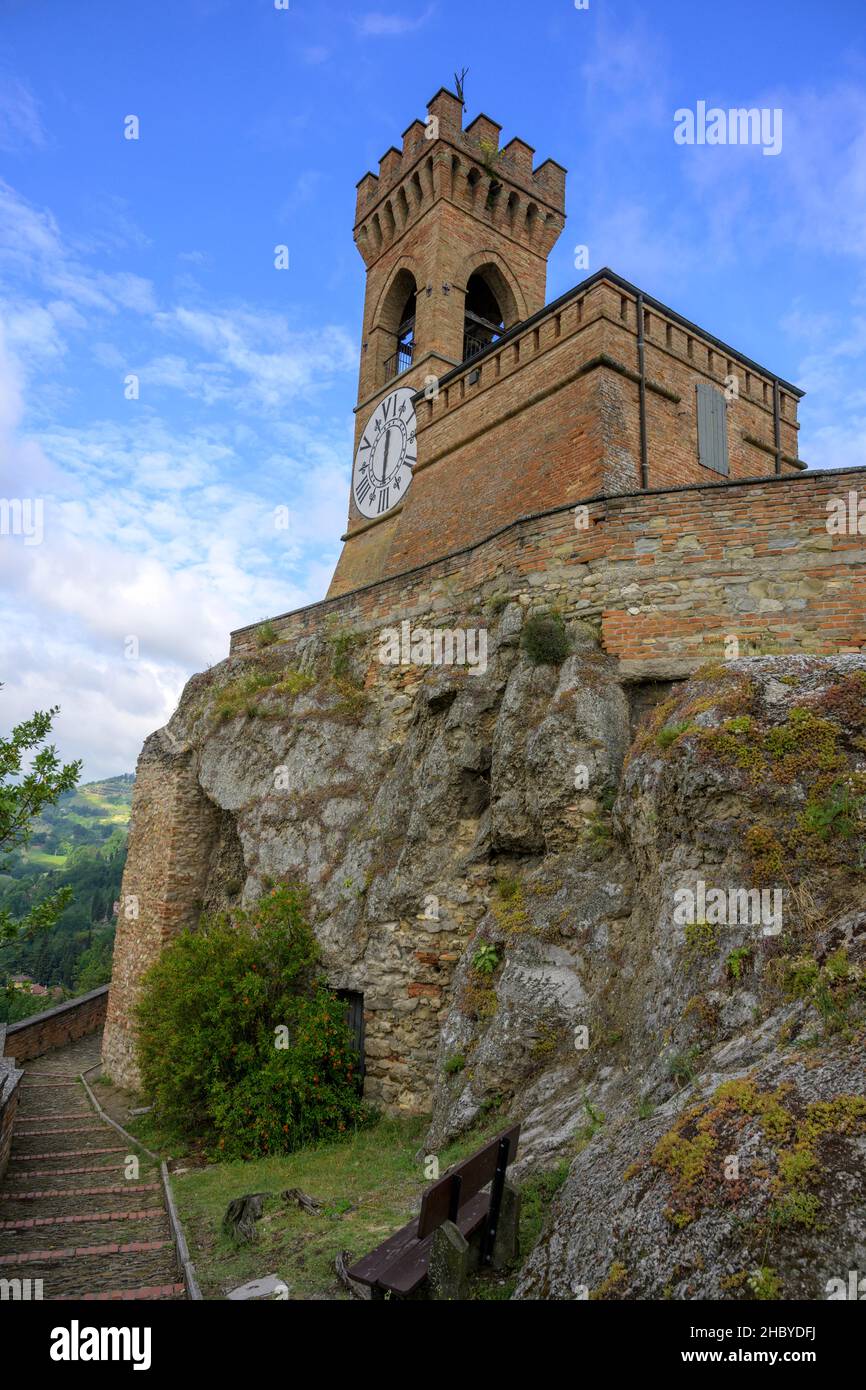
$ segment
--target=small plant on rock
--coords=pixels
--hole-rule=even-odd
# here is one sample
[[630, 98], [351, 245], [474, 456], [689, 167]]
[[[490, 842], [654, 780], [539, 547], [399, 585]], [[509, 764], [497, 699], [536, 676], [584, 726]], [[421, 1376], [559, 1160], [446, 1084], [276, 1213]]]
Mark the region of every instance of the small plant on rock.
[[781, 1297], [781, 1282], [775, 1270], [769, 1267], [763, 1266], [754, 1271], [748, 1278], [747, 1283], [756, 1300], [775, 1301]]
[[473, 969], [479, 974], [488, 976], [493, 974], [500, 962], [500, 954], [497, 946], [491, 942], [482, 942], [475, 951], [472, 961]]
[[522, 630], [520, 642], [522, 648], [534, 664], [560, 664], [571, 652], [571, 644], [563, 618], [557, 611], [553, 610], [546, 613], [539, 613], [527, 619]]
[[733, 950], [728, 954], [726, 965], [730, 977], [734, 980], [739, 981], [746, 966], [754, 954], [753, 947], [744, 945]]
[[690, 1083], [696, 1075], [696, 1060], [700, 1053], [700, 1049], [693, 1047], [684, 1052], [676, 1052], [669, 1058], [667, 1066], [668, 1074], [680, 1090]]

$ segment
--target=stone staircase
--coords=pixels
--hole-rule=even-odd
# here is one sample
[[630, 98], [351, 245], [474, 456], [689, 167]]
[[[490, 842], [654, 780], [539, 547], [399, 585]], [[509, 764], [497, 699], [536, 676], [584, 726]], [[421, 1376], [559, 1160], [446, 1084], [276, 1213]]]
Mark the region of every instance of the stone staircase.
[[130, 1145], [94, 1111], [78, 1076], [99, 1061], [101, 1036], [97, 1032], [25, 1063], [8, 1168], [0, 1190], [0, 1279], [41, 1280], [44, 1299], [183, 1299], [186, 1291], [179, 1277], [174, 1244], [158, 1166], [140, 1154], [138, 1178], [124, 1176]]

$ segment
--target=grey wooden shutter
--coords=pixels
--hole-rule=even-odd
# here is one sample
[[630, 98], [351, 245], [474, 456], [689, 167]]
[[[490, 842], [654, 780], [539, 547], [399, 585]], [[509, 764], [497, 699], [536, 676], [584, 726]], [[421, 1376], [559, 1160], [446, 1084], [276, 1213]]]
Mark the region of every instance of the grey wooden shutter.
[[696, 386], [699, 460], [701, 465], [726, 476], [729, 474], [726, 405], [723, 392], [708, 384], [699, 382]]

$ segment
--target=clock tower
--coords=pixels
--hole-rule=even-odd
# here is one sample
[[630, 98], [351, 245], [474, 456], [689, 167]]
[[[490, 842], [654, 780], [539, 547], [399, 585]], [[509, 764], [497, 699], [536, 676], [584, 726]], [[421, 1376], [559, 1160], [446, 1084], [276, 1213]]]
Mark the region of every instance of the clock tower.
[[330, 597], [373, 581], [383, 573], [424, 446], [416, 434], [418, 402], [435, 398], [440, 378], [486, 348], [545, 305], [547, 257], [564, 224], [565, 169], [550, 159], [533, 170], [533, 149], [517, 137], [500, 148], [500, 126], [483, 114], [462, 128], [463, 102], [443, 88], [429, 101], [427, 121], [415, 120], [404, 133], [401, 151], [392, 146], [380, 160], [378, 176], [368, 172], [358, 184], [354, 237], [367, 271], [349, 513], [344, 548], [328, 593]]

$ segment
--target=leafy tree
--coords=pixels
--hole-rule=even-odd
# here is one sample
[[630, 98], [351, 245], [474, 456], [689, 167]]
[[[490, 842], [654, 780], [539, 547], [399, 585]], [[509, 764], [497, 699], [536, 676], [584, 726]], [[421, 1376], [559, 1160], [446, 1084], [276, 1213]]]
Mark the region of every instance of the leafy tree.
[[74, 984], [75, 993], [85, 993], [111, 980], [113, 953], [113, 934], [101, 938], [88, 947], [78, 958]]
[[45, 1009], [56, 1001], [33, 995], [28, 991], [7, 987], [0, 990], [0, 1021], [9, 1024], [21, 1021]]
[[[74, 788], [80, 776], [82, 764], [80, 760], [62, 765], [54, 745], [44, 745], [59, 709], [54, 707], [47, 711], [39, 712], [16, 726], [8, 737], [0, 737], [0, 868], [11, 852], [26, 845], [33, 833], [33, 822], [44, 808], [53, 805], [61, 794]], [[71, 899], [73, 889], [67, 885], [33, 905], [23, 918], [15, 920], [7, 909], [0, 907], [0, 941], [10, 940], [23, 931], [31, 932], [51, 926]], [[29, 761], [28, 770], [24, 770], [25, 761]]]

